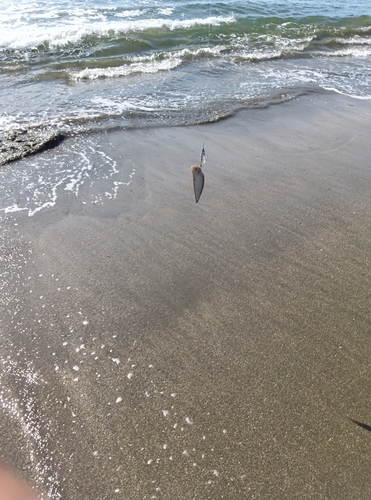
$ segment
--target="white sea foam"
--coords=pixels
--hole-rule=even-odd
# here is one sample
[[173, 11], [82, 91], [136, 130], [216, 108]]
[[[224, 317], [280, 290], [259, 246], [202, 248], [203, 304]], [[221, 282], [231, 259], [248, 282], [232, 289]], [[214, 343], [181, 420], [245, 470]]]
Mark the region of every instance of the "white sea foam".
[[330, 91], [349, 97], [361, 100], [371, 100], [371, 96], [370, 94], [366, 95], [355, 95], [353, 94], [351, 89], [350, 89], [348, 94], [345, 90], [340, 90], [334, 87], [324, 85], [323, 88], [329, 91]]
[[101, 78], [107, 78], [127, 76], [131, 74], [140, 73], [146, 74], [147, 73], [156, 73], [160, 71], [167, 71], [179, 66], [182, 62], [180, 58], [171, 59], [156, 61], [151, 61], [140, 63], [133, 63], [133, 64], [116, 67], [100, 68], [87, 68], [81, 71], [77, 72], [71, 74], [71, 80], [75, 81], [84, 80], [93, 80]]
[[285, 54], [303, 52], [307, 47], [314, 37], [296, 38], [292, 38], [288, 39], [280, 36], [266, 35], [260, 37], [256, 40], [252, 41], [250, 36], [244, 35], [244, 36], [235, 38], [231, 45], [233, 49], [231, 53], [231, 57], [240, 60], [255, 61], [275, 59], [281, 58]]
[[0, 49], [22, 50], [36, 48], [46, 44], [52, 48], [62, 47], [71, 44], [75, 45], [85, 38], [91, 36], [97, 36], [102, 37], [115, 35], [116, 36], [126, 35], [129, 33], [142, 32], [148, 30], [169, 29], [167, 30], [185, 29], [189, 29], [196, 26], [217, 26], [223, 23], [232, 23], [236, 20], [234, 16], [217, 16], [213, 17], [178, 20], [160, 18], [156, 19], [147, 19], [116, 21], [98, 21], [92, 22], [91, 20], [81, 17], [74, 18], [64, 25], [56, 24], [53, 26], [40, 24], [37, 28], [27, 23], [21, 23], [18, 25], [12, 25], [4, 26], [0, 33]]
[[138, 17], [146, 13], [146, 9], [142, 9], [144, 10], [126, 10], [119, 12], [117, 12], [113, 13], [113, 16], [120, 18], [133, 18]]
[[[227, 48], [223, 43], [212, 47], [188, 48], [170, 52], [147, 56], [133, 56], [126, 64], [117, 67], [95, 68], [86, 68], [79, 71], [71, 72], [70, 79], [77, 82], [83, 80], [93, 80], [101, 78], [110, 78], [121, 77], [140, 73], [144, 74], [155, 73], [162, 71], [168, 71], [180, 66], [187, 59], [197, 57], [201, 55], [218, 56]], [[105, 100], [101, 97], [96, 97], [101, 103]]]
[[143, 100], [137, 99], [127, 99], [123, 100], [108, 98], [107, 97], [95, 96], [92, 100], [93, 104], [98, 106], [110, 113], [115, 115], [117, 114], [119, 115], [125, 111], [129, 110], [146, 111], [153, 111], [157, 109], [156, 104], [159, 104], [155, 101], [152, 101], [147, 99], [145, 103]]
[[345, 57], [349, 56], [359, 58], [368, 58], [371, 54], [371, 44], [369, 45], [360, 46], [351, 45], [351, 46], [329, 52], [321, 51], [316, 52], [316, 56], [331, 57]]
[[[132, 168], [126, 172], [126, 180], [119, 180], [116, 176], [122, 176], [122, 172], [118, 169], [116, 160], [100, 150], [99, 146], [92, 139], [88, 139], [77, 143], [71, 143], [71, 148], [58, 156], [58, 161], [42, 156], [35, 157], [28, 160], [28, 166], [24, 167], [20, 163], [17, 169], [13, 167], [6, 170], [0, 171], [0, 212], [7, 214], [24, 211], [31, 217], [42, 210], [56, 206], [59, 195], [65, 191], [78, 195], [83, 186], [92, 187], [96, 179], [100, 180], [103, 188], [101, 194], [96, 193], [91, 195], [91, 204], [103, 204], [105, 199], [116, 199], [120, 187], [131, 184], [137, 168], [132, 162]], [[18, 186], [14, 189], [7, 189], [2, 180]], [[84, 319], [83, 324], [88, 326], [88, 320]], [[10, 180], [9, 175], [14, 179]]]
[[371, 41], [369, 37], [362, 37], [358, 35], [357, 35], [352, 38], [348, 38], [344, 39], [339, 37], [340, 38], [334, 38], [337, 43], [349, 45], [353, 44], [360, 45], [366, 45], [370, 46], [371, 45]]
[[172, 14], [174, 10], [174, 8], [170, 7], [166, 7], [168, 8], [158, 9], [158, 13], [161, 15], [164, 15], [168, 16]]

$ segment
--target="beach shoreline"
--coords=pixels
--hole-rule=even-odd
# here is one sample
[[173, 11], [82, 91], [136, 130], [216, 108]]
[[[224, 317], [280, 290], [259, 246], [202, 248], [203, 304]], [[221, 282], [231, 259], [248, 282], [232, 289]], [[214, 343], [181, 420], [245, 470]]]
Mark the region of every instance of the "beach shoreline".
[[[2, 313], [0, 321], [2, 377], [0, 449], [6, 460], [31, 483], [55, 499], [234, 499], [337, 499], [368, 498], [371, 492], [369, 430], [370, 289], [371, 225], [370, 213], [371, 163], [371, 103], [330, 93], [308, 95], [270, 108], [241, 110], [235, 116], [215, 123], [186, 127], [122, 130], [90, 136], [82, 149], [83, 138], [68, 138], [54, 149], [1, 168], [10, 204], [1, 207], [3, 262]], [[51, 188], [52, 196], [41, 201], [17, 190], [22, 175], [30, 175], [23, 185], [48, 177], [36, 165], [47, 157], [63, 174]], [[198, 162], [203, 143], [206, 151], [205, 187], [199, 202], [195, 204], [190, 166]], [[80, 152], [91, 152], [84, 176], [68, 174]]]

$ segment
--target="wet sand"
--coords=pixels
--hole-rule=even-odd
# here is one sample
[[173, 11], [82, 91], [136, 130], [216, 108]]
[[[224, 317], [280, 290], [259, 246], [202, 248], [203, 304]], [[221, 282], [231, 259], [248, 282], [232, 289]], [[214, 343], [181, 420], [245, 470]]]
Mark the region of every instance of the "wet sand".
[[[266, 109], [246, 110], [222, 122], [202, 126], [114, 132], [95, 138], [116, 158], [118, 167], [131, 164], [136, 168], [130, 185], [119, 187], [116, 199], [100, 204], [87, 203], [90, 188], [81, 188], [78, 196], [64, 191], [56, 204], [29, 217], [25, 212], [7, 214], [2, 230], [3, 266], [1, 349], [0, 449], [3, 456], [29, 481], [55, 499], [72, 500], [113, 499], [137, 500], [142, 499], [340, 499], [371, 498], [371, 420], [370, 405], [371, 313], [371, 103], [334, 95], [313, 95]], [[205, 188], [198, 205], [194, 200], [190, 166], [198, 161], [202, 143], [206, 143]], [[68, 145], [68, 139], [55, 149], [42, 154], [56, 156]]]

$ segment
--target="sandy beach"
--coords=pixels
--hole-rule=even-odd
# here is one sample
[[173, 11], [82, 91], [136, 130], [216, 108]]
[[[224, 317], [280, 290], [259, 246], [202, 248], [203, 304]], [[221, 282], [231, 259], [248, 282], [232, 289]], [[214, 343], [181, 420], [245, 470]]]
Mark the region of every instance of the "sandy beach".
[[[371, 102], [328, 93], [308, 95], [280, 105], [240, 111], [235, 116], [213, 124], [185, 127], [114, 131], [89, 137], [117, 162], [117, 169], [132, 171], [129, 184], [117, 184], [116, 197], [103, 203], [90, 203], [91, 195], [102, 195], [104, 170], [92, 185], [82, 185], [77, 195], [64, 189], [55, 204], [31, 215], [25, 211], [2, 213], [1, 359], [0, 451], [4, 458], [47, 497], [64, 500], [125, 500], [366, 499], [371, 497], [370, 333], [371, 329]], [[190, 166], [198, 161], [203, 142], [206, 150], [205, 187], [199, 203], [195, 204]], [[83, 138], [76, 137], [38, 156], [58, 157]], [[2, 168], [27, 170], [29, 158]]]

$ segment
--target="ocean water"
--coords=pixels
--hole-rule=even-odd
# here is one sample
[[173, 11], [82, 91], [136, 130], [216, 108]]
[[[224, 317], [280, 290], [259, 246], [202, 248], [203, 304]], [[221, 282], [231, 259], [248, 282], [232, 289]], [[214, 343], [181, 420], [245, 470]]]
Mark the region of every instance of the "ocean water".
[[[0, 158], [2, 163], [26, 154], [51, 139], [97, 130], [201, 123], [220, 119], [244, 107], [263, 106], [284, 101], [301, 94], [327, 90], [363, 99], [371, 99], [371, 3], [367, 0], [352, 2], [345, 0], [257, 0], [251, 1], [233, 0], [202, 2], [186, 0], [137, 0], [49, 1], [3, 0], [0, 15]], [[13, 146], [17, 142], [22, 145], [18, 150]]]

